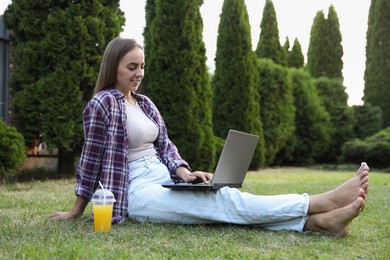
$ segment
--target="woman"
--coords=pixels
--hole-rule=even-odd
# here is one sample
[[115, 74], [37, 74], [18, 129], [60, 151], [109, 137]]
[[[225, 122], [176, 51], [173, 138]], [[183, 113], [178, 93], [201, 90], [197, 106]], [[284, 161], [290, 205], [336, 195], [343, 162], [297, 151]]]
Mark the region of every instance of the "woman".
[[143, 48], [133, 40], [117, 37], [109, 43], [104, 53], [93, 97], [87, 105], [83, 113], [84, 135], [85, 141], [77, 171], [77, 183], [74, 189], [77, 197], [73, 208], [66, 212], [56, 212], [49, 215], [60, 219], [81, 217], [97, 186], [99, 181], [116, 196], [113, 213], [113, 223], [122, 223], [126, 217], [141, 221], [146, 220], [156, 222], [192, 224], [223, 222], [250, 225], [259, 225], [270, 230], [316, 231], [337, 236], [345, 236], [349, 224], [364, 209], [368, 187], [368, 165], [362, 163], [355, 176], [332, 191], [310, 197], [306, 194], [293, 194], [270, 196], [257, 196], [226, 187], [214, 192], [176, 191], [163, 188], [161, 184], [176, 182], [192, 182], [198, 179], [206, 182], [212, 179], [212, 173], [197, 171], [192, 171], [186, 161], [181, 158], [176, 147], [169, 139], [164, 121], [154, 103], [148, 97], [136, 93], [144, 75], [144, 55]]

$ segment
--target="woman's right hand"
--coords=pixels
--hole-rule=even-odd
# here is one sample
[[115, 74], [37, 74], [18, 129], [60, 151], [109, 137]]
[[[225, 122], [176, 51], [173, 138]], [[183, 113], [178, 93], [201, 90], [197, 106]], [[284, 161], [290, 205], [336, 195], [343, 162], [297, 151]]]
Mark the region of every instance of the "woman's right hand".
[[190, 172], [187, 168], [183, 167], [178, 167], [176, 171], [176, 174], [186, 182], [193, 183], [197, 183], [202, 182], [207, 183], [211, 180], [213, 175], [212, 174], [208, 172], [198, 171]]

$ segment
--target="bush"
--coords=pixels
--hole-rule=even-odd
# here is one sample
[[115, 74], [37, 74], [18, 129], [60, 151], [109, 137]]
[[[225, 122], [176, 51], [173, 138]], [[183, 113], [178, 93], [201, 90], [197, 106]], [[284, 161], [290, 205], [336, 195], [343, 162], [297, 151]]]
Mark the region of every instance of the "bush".
[[373, 135], [383, 129], [383, 114], [381, 108], [377, 106], [374, 106], [366, 102], [363, 106], [354, 106], [352, 107], [354, 111], [355, 116], [354, 127], [354, 134], [355, 138], [363, 139]]
[[352, 140], [353, 136], [354, 110], [347, 105], [348, 96], [345, 91], [345, 87], [340, 79], [333, 79], [325, 77], [321, 77], [314, 80], [319, 95], [327, 112], [329, 113], [332, 125], [333, 131], [331, 135], [331, 139], [326, 150], [317, 157], [316, 161], [320, 163], [337, 163], [340, 159], [340, 155], [342, 152], [342, 145], [348, 141]]
[[[219, 158], [221, 154], [226, 140], [220, 137], [216, 136], [215, 137], [215, 145], [216, 149], [215, 151], [216, 155], [215, 153], [215, 158]], [[215, 170], [214, 168], [213, 170]]]
[[16, 174], [18, 169], [22, 166], [25, 160], [25, 145], [23, 136], [13, 127], [8, 126], [0, 119], [0, 179], [5, 179], [12, 176]]
[[285, 67], [275, 64], [271, 60], [265, 59], [258, 59], [257, 62], [260, 81], [259, 83], [260, 103], [260, 118], [263, 125], [265, 150], [265, 165], [270, 166], [277, 164], [276, 155], [289, 144], [289, 141], [294, 137], [295, 129], [295, 111], [293, 91], [293, 86], [290, 81], [288, 71]]
[[348, 142], [344, 144], [342, 151], [343, 151], [344, 160], [347, 162], [359, 163], [365, 161], [371, 166], [378, 168], [390, 168], [390, 162], [389, 160], [390, 156], [390, 127], [387, 128], [363, 140], [357, 139]]
[[277, 165], [304, 165], [313, 164], [318, 156], [324, 153], [328, 147], [327, 146], [330, 142], [331, 136], [333, 132], [330, 115], [322, 104], [312, 78], [309, 73], [301, 69], [289, 69], [289, 76], [293, 89], [295, 112], [295, 133], [293, 137], [289, 139], [286, 145], [282, 151], [278, 153], [276, 157]]

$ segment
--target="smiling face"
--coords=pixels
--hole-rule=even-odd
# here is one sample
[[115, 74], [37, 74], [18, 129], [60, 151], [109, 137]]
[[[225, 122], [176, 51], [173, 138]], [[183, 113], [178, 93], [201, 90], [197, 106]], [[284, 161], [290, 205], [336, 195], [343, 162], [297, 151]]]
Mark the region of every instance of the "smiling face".
[[122, 93], [126, 95], [137, 90], [141, 82], [144, 75], [144, 68], [145, 64], [144, 59], [144, 51], [140, 48], [136, 47], [125, 55], [119, 62], [117, 70], [117, 75], [115, 84], [115, 88], [122, 92]]

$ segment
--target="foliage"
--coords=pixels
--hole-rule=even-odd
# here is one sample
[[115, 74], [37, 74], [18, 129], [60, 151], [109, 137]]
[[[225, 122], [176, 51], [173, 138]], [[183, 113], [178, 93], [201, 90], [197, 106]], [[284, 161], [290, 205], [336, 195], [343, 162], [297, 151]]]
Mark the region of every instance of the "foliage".
[[314, 19], [310, 34], [310, 40], [307, 57], [307, 68], [311, 75], [316, 78], [324, 76], [331, 78], [335, 78], [342, 79], [342, 73], [343, 63], [342, 61], [343, 51], [341, 43], [342, 40], [340, 31], [338, 18], [333, 6], [329, 6], [328, 19], [325, 19], [323, 11], [318, 11]]
[[270, 60], [266, 59], [258, 59], [257, 63], [260, 80], [258, 87], [258, 90], [260, 94], [260, 104], [261, 108], [260, 113], [260, 118], [263, 124], [264, 134], [264, 141], [266, 149], [266, 165], [273, 165], [275, 162], [275, 156], [287, 143], [289, 139], [293, 137], [295, 129], [295, 110], [293, 96], [293, 89], [288, 77], [288, 72], [287, 68], [276, 64]]
[[204, 1], [200, 0], [192, 1], [186, 0], [166, 1], [148, 2], [148, 6], [153, 6], [151, 13], [147, 10], [147, 28], [145, 32], [148, 51], [146, 53], [147, 70], [146, 74], [150, 71], [147, 77], [147, 84], [142, 91], [153, 99], [163, 115], [169, 130], [170, 137], [177, 146], [182, 157], [188, 161], [193, 169], [206, 170], [212, 170], [215, 164], [215, 141], [212, 129], [212, 91], [206, 64], [205, 46], [202, 40], [203, 25], [199, 8]]
[[12, 176], [16, 174], [19, 169], [23, 164], [25, 160], [25, 153], [24, 138], [14, 127], [8, 126], [0, 119], [0, 179], [5, 179]]
[[345, 162], [352, 162], [356, 163], [358, 162], [365, 161], [373, 167], [390, 169], [390, 127], [387, 127], [379, 132], [362, 140], [361, 139], [357, 139], [347, 142], [342, 149]]
[[[156, 15], [156, 0], [146, 0], [145, 7], [145, 25], [143, 33], [143, 44], [144, 48], [145, 62], [147, 65], [146, 70], [145, 68], [146, 73], [145, 73], [141, 83], [142, 84], [140, 88], [139, 87], [139, 92], [145, 92], [147, 93], [149, 79], [151, 75], [153, 74], [148, 72], [150, 71], [154, 71], [153, 68], [154, 64], [152, 61], [153, 53], [153, 49], [149, 47], [152, 46], [152, 40], [151, 29], [153, 21]], [[142, 91], [145, 87], [146, 91]]]
[[328, 16], [327, 21], [328, 33], [321, 38], [327, 37], [330, 41], [325, 41], [330, 44], [327, 47], [327, 66], [328, 64], [326, 76], [330, 78], [336, 78], [343, 79], [342, 71], [343, 69], [343, 59], [342, 61], [343, 53], [343, 48], [341, 44], [342, 40], [342, 36], [340, 30], [340, 26], [338, 16], [332, 4], [328, 10]]
[[390, 27], [390, 2], [386, 0], [372, 0], [369, 11], [368, 26], [366, 38], [367, 39], [366, 52], [366, 64], [364, 78], [365, 82], [363, 99], [365, 103], [370, 103], [381, 108], [383, 115], [384, 128], [390, 125], [390, 74], [390, 51], [390, 36], [387, 29]]
[[282, 46], [284, 50], [287, 55], [289, 54], [290, 46], [290, 44], [288, 36], [286, 36], [284, 45]]
[[294, 43], [292, 49], [288, 54], [287, 61], [287, 65], [288, 67], [297, 68], [302, 68], [304, 65], [304, 57], [303, 55], [301, 46], [297, 38], [294, 41]]
[[14, 67], [10, 84], [13, 90], [12, 96], [14, 104], [13, 110], [17, 126], [26, 139], [26, 144], [30, 145], [32, 140], [42, 135], [43, 141], [59, 149], [59, 157], [58, 172], [70, 172], [74, 167], [73, 153], [80, 148], [82, 140], [81, 121], [82, 108], [91, 96], [99, 68], [100, 59], [107, 43], [114, 37], [118, 35], [124, 22], [124, 17], [119, 8], [119, 1], [93, 1], [89, 2], [61, 1], [44, 1], [14, 0], [4, 14], [6, 27], [12, 30], [12, 43], [15, 48], [13, 55], [13, 61]]
[[317, 157], [325, 151], [330, 141], [332, 125], [330, 121], [330, 116], [321, 102], [312, 78], [308, 73], [302, 69], [290, 69], [289, 72], [290, 81], [292, 85], [293, 89], [295, 113], [295, 132], [293, 138], [290, 138], [285, 148], [276, 156], [277, 164], [280, 165], [284, 164], [293, 165], [309, 165], [314, 163]]
[[260, 26], [261, 30], [258, 43], [256, 50], [256, 54], [258, 58], [267, 58], [273, 60], [277, 64], [286, 65], [286, 54], [285, 49], [281, 46], [279, 36], [279, 31], [278, 26], [275, 9], [272, 0], [266, 0], [266, 2], [263, 11], [262, 20]]
[[322, 36], [327, 35], [326, 20], [322, 10], [317, 12], [312, 25], [310, 35], [310, 40], [308, 48], [307, 58], [307, 62], [306, 67], [307, 69], [313, 77], [317, 77], [326, 76], [326, 72], [327, 62], [326, 64], [327, 55], [325, 46], [328, 39]]
[[[53, 211], [70, 209], [74, 202], [74, 179], [26, 182], [12, 185], [0, 186], [0, 241], [0, 259], [157, 259], [357, 259], [390, 259], [388, 247], [390, 240], [390, 220], [387, 216], [390, 211], [388, 200], [390, 193], [388, 186], [390, 175], [370, 170], [370, 185], [366, 209], [350, 225], [350, 233], [345, 239], [311, 233], [298, 233], [290, 231], [270, 232], [257, 227], [215, 224], [211, 225], [186, 225], [143, 223], [128, 220], [123, 225], [114, 225], [110, 232], [102, 234], [93, 233], [92, 206], [88, 205], [82, 217], [75, 220], [58, 220], [50, 219], [46, 216]], [[355, 170], [327, 171], [304, 168], [277, 168], [251, 172], [247, 175], [242, 191], [265, 195], [304, 192], [315, 194], [332, 189], [345, 180], [353, 176]]]
[[353, 106], [355, 118], [354, 123], [354, 137], [356, 138], [363, 139], [376, 133], [383, 129], [383, 116], [381, 108], [377, 106], [374, 106], [369, 103], [364, 103], [364, 105], [357, 105]]
[[12, 99], [13, 103], [12, 104], [13, 111], [16, 111], [13, 114], [14, 118], [16, 118], [18, 131], [23, 134], [24, 139], [26, 147], [33, 147], [36, 140], [39, 140], [41, 133], [42, 115], [40, 103], [42, 101], [40, 93], [38, 93], [37, 88], [37, 84], [32, 84], [26, 85], [23, 89], [13, 94]]
[[259, 168], [264, 162], [264, 149], [262, 125], [259, 116], [259, 93], [257, 89], [258, 81], [258, 76], [256, 72], [256, 58], [252, 49], [249, 19], [245, 4], [243, 0], [226, 0], [223, 4], [218, 31], [217, 46], [215, 62], [215, 72], [212, 83], [214, 92], [213, 107], [213, 113], [214, 133], [221, 138], [225, 138], [230, 128], [259, 135], [261, 142], [258, 143], [256, 150], [251, 163], [251, 169]]
[[330, 79], [326, 77], [322, 77], [314, 80], [318, 93], [326, 110], [330, 116], [332, 125], [331, 138], [328, 149], [318, 158], [318, 162], [325, 163], [333, 162], [334, 163], [340, 159], [342, 145], [347, 141], [353, 138], [353, 128], [354, 118], [353, 109], [347, 105], [348, 96], [345, 91], [345, 88], [339, 79]]

